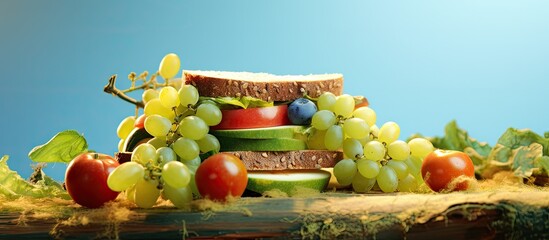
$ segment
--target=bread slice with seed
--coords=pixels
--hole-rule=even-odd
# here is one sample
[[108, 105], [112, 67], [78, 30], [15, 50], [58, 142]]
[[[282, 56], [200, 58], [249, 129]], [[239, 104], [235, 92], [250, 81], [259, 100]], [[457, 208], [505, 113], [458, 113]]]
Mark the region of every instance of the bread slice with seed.
[[309, 169], [331, 168], [335, 166], [336, 163], [343, 159], [343, 153], [340, 151], [316, 150], [299, 150], [297, 151], [230, 151], [224, 152], [234, 155], [242, 160], [247, 170], [286, 170]]
[[217, 97], [233, 97], [250, 96], [267, 101], [291, 101], [303, 96], [305, 94], [315, 98], [326, 92], [330, 92], [336, 95], [341, 95], [343, 91], [343, 78], [342, 74], [326, 74], [304, 75], [276, 75], [265, 73], [235, 72], [217, 71], [194, 71], [186, 70], [184, 73], [186, 83], [194, 85], [198, 89], [200, 96]]

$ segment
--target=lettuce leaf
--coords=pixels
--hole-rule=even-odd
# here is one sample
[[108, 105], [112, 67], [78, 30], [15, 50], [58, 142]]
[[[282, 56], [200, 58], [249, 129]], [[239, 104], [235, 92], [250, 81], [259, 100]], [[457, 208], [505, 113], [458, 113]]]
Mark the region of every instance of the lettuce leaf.
[[56, 197], [64, 199], [71, 199], [67, 192], [63, 189], [62, 185], [47, 176], [42, 171], [42, 178], [34, 184], [31, 183], [22, 178], [17, 172], [10, 169], [7, 163], [9, 156], [5, 155], [0, 160], [0, 196], [3, 196], [9, 199], [14, 199], [25, 196], [36, 198]]
[[31, 150], [28, 155], [31, 160], [38, 162], [62, 162], [67, 163], [80, 154], [88, 151], [88, 146], [85, 138], [80, 134], [76, 131], [72, 130], [67, 130], [61, 132], [57, 134], [45, 144], [36, 147]]
[[512, 170], [516, 176], [527, 178], [532, 176], [535, 171], [541, 173], [542, 168], [546, 174], [549, 167], [549, 159], [548, 155], [549, 145], [549, 139], [543, 137], [527, 129], [518, 130], [520, 129], [509, 128], [499, 139], [496, 145], [492, 150], [488, 158], [488, 163], [483, 172], [483, 177], [489, 177], [498, 171], [505, 170]]
[[274, 102], [270, 101], [267, 101], [249, 96], [244, 96], [242, 97], [215, 97], [217, 98], [211, 97], [200, 97], [200, 100], [203, 101], [209, 100], [221, 105], [220, 108], [235, 108], [235, 107], [244, 109], [248, 108], [261, 107], [267, 107], [274, 106]]
[[468, 154], [476, 168], [481, 168], [486, 162], [486, 160], [492, 149], [490, 145], [485, 142], [480, 142], [473, 138], [464, 130], [460, 128], [455, 120], [453, 120], [445, 126], [445, 135], [442, 137], [434, 137], [429, 139], [433, 144], [435, 148], [462, 151]]

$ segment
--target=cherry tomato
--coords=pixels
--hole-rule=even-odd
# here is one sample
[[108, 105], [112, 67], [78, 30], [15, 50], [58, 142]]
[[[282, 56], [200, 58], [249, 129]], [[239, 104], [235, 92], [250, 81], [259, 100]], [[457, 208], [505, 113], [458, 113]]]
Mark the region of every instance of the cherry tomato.
[[229, 196], [236, 197], [240, 197], [243, 193], [247, 185], [247, 170], [241, 160], [232, 154], [222, 153], [218, 153], [206, 159], [198, 168], [195, 175], [195, 180], [199, 193], [203, 196], [212, 200], [225, 201]]
[[144, 124], [146, 117], [146, 115], [144, 114], [140, 116], [135, 120], [134, 127], [137, 128], [144, 128]]
[[112, 157], [104, 154], [94, 153], [84, 153], [74, 158], [68, 165], [65, 176], [65, 180], [66, 188], [69, 194], [75, 202], [85, 207], [92, 208], [96, 208], [101, 207], [104, 203], [116, 199], [119, 193], [111, 190], [107, 184], [107, 180], [109, 173], [113, 171], [120, 164]]
[[244, 109], [222, 110], [222, 121], [217, 125], [209, 128], [213, 130], [230, 129], [235, 129], [258, 128], [278, 126], [291, 124], [287, 116], [288, 114], [288, 105], [280, 105], [278, 106], [268, 107], [252, 108]]
[[423, 178], [428, 186], [434, 191], [439, 192], [443, 190], [448, 190], [452, 191], [457, 190], [464, 190], [468, 188], [468, 183], [465, 181], [458, 183], [452, 189], [448, 189], [451, 182], [454, 179], [461, 176], [470, 177], [474, 177], [474, 165], [468, 155], [460, 151], [444, 150], [437, 149], [426, 156], [423, 162], [421, 170]]

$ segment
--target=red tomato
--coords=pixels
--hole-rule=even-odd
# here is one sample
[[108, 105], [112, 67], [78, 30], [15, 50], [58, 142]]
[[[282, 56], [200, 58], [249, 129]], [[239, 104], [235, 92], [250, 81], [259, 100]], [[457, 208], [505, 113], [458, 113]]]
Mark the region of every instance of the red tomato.
[[461, 176], [474, 177], [474, 165], [468, 155], [460, 151], [444, 150], [437, 149], [426, 156], [423, 162], [421, 170], [423, 178], [428, 186], [434, 191], [439, 192], [443, 190], [448, 190], [452, 191], [457, 190], [464, 190], [468, 188], [468, 184], [467, 181], [463, 181], [457, 184], [452, 189], [448, 189], [449, 185], [452, 181], [454, 179]]
[[255, 108], [227, 110], [222, 110], [222, 121], [217, 125], [209, 128], [213, 130], [230, 129], [235, 129], [258, 128], [278, 126], [291, 124], [287, 116], [288, 112], [288, 105], [279, 105], [279, 106]]
[[66, 188], [69, 194], [75, 202], [85, 207], [92, 208], [96, 208], [101, 207], [104, 203], [116, 199], [119, 193], [111, 190], [107, 184], [107, 180], [109, 173], [113, 171], [120, 164], [112, 157], [104, 154], [92, 153], [85, 153], [75, 157], [69, 164], [65, 176], [65, 180]]
[[140, 116], [139, 116], [136, 120], [134, 124], [134, 127], [137, 128], [144, 128], [144, 122], [146, 118], [146, 115], [144, 114]]
[[236, 197], [240, 197], [243, 193], [247, 185], [247, 170], [241, 160], [232, 154], [222, 153], [218, 153], [206, 159], [198, 168], [195, 175], [195, 180], [199, 193], [205, 197], [214, 200], [225, 201], [229, 196]]

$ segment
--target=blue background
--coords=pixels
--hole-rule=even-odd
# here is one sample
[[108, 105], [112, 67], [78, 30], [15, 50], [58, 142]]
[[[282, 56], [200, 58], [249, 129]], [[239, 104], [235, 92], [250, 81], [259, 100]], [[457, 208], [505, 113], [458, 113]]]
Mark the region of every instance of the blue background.
[[[73, 129], [83, 133], [92, 150], [113, 154], [117, 147], [116, 127], [121, 119], [135, 112], [132, 106], [101, 91], [111, 74], [119, 74], [119, 87], [126, 88], [129, 84], [125, 77], [131, 71], [156, 71], [161, 58], [169, 52], [176, 52], [182, 58], [182, 68], [191, 69], [270, 72], [278, 74], [343, 73], [345, 78], [345, 92], [354, 95], [365, 95], [378, 115], [378, 124], [392, 120], [400, 124], [402, 140], [417, 131], [426, 135], [442, 135], [445, 124], [454, 119], [475, 138], [494, 144], [507, 127], [530, 128], [541, 134], [548, 129], [549, 114], [547, 109], [549, 82], [549, 1], [507, 1], [503, 0], [475, 1], [197, 1], [12, 1], [0, 0], [0, 129], [0, 154], [10, 154], [10, 166], [26, 177], [32, 172], [27, 154], [35, 146], [45, 142], [60, 130]], [[50, 164], [46, 171], [59, 181], [63, 179], [66, 164]]]

